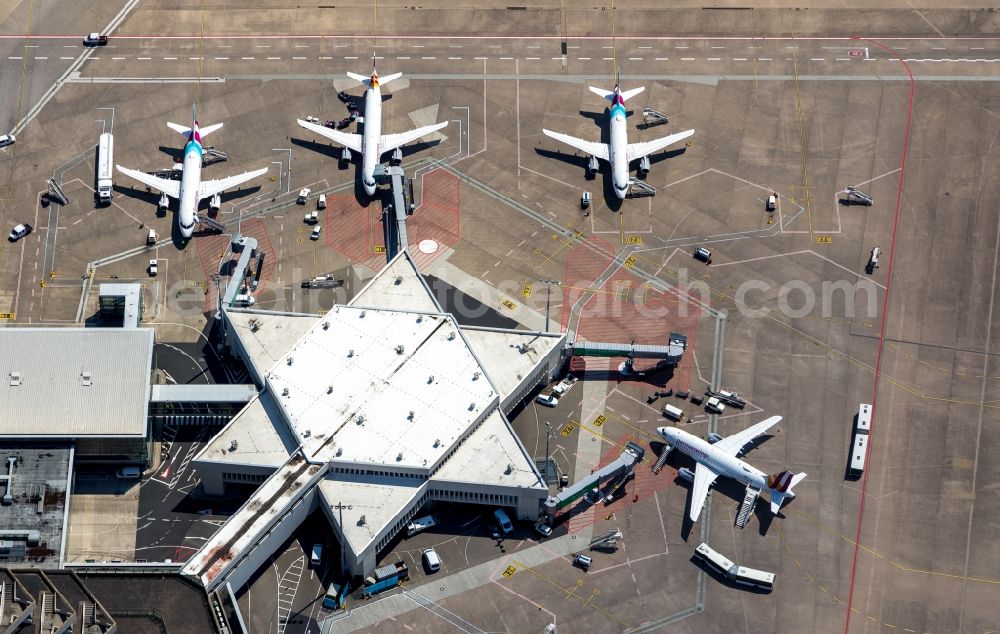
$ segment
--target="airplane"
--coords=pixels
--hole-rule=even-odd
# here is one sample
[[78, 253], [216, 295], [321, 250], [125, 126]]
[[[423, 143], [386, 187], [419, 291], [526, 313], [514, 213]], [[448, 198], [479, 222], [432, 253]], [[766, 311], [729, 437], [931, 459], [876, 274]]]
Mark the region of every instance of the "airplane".
[[201, 181], [204, 149], [202, 145], [202, 139], [222, 127], [222, 123], [201, 127], [197, 119], [195, 105], [192, 104], [192, 126], [188, 127], [168, 122], [167, 126], [188, 138], [183, 153], [182, 171], [180, 181], [165, 178], [116, 165], [118, 171], [162, 192], [164, 196], [179, 200], [178, 221], [181, 234], [186, 238], [191, 238], [195, 227], [198, 203], [202, 200], [213, 197], [225, 190], [234, 187], [264, 174], [268, 171], [268, 167], [221, 179]]
[[362, 181], [367, 194], [372, 197], [375, 191], [374, 168], [381, 160], [381, 155], [447, 126], [447, 121], [396, 134], [381, 134], [382, 95], [380, 87], [402, 76], [402, 72], [380, 77], [375, 69], [375, 61], [373, 57], [373, 69], [370, 77], [348, 72], [348, 76], [367, 86], [363, 118], [364, 135], [342, 132], [300, 119], [296, 122], [304, 128], [329, 139], [345, 147], [344, 160], [349, 160], [351, 150], [362, 154]]
[[793, 473], [787, 470], [773, 475], [768, 475], [739, 459], [745, 446], [781, 420], [782, 416], [774, 416], [733, 435], [724, 438], [711, 433], [708, 442], [685, 431], [672, 427], [661, 427], [656, 430], [667, 443], [667, 452], [676, 449], [696, 460], [696, 468], [693, 475], [688, 469], [681, 469], [678, 475], [693, 481], [689, 516], [692, 522], [697, 521], [712, 483], [718, 476], [722, 475], [759, 490], [767, 489], [770, 493], [770, 507], [773, 514], [777, 515], [785, 498], [795, 498], [793, 487], [807, 477], [807, 473]]
[[629, 144], [627, 140], [626, 110], [624, 104], [629, 99], [644, 91], [644, 86], [623, 92], [620, 88], [620, 69], [616, 74], [616, 82], [613, 92], [594, 87], [588, 87], [592, 92], [610, 101], [612, 105], [609, 114], [609, 143], [591, 142], [561, 133], [543, 129], [545, 135], [587, 153], [592, 157], [589, 168], [592, 173], [597, 171], [597, 159], [601, 159], [610, 163], [612, 171], [612, 180], [616, 196], [620, 199], [626, 198], [630, 185], [630, 165], [633, 161], [642, 160], [640, 171], [649, 172], [648, 156], [693, 135], [695, 130], [689, 130], [646, 142]]

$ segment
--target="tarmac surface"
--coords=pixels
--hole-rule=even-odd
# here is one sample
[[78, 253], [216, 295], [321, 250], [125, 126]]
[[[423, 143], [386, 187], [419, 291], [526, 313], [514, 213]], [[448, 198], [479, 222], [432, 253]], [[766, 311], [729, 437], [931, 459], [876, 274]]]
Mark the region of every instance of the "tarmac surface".
[[[331, 616], [315, 607], [330, 570], [311, 576], [306, 566], [312, 533], [290, 542], [244, 596], [254, 631], [313, 631], [329, 615], [333, 631], [378, 631], [387, 624], [416, 631], [540, 631], [555, 622], [561, 631], [988, 632], [1000, 627], [995, 609], [1000, 554], [992, 535], [1000, 514], [991, 496], [1000, 477], [997, 463], [998, 326], [994, 316], [1000, 230], [995, 165], [999, 44], [995, 12], [952, 10], [763, 10], [619, 7], [613, 49], [605, 7], [563, 11], [553, 2], [530, 8], [380, 5], [376, 40], [370, 7], [231, 10], [223, 22], [216, 3], [176, 10], [168, 2], [130, 4], [109, 45], [83, 56], [76, 24], [109, 22], [123, 5], [58, 15], [44, 2], [31, 29], [20, 5], [0, 38], [0, 103], [9, 127], [25, 118], [15, 146], [0, 151], [3, 227], [31, 221], [36, 231], [20, 242], [0, 244], [0, 308], [11, 325], [83, 323], [96, 313], [96, 284], [110, 279], [144, 283], [144, 323], [155, 326], [159, 341], [190, 342], [199, 350], [217, 306], [213, 284], [229, 238], [205, 234], [185, 243], [173, 234], [173, 212], [155, 213], [156, 196], [117, 176], [112, 206], [93, 208], [94, 143], [115, 117], [116, 163], [145, 170], [168, 168], [183, 141], [163, 123], [186, 123], [193, 101], [203, 122], [227, 124], [209, 140], [230, 158], [204, 170], [214, 178], [268, 165], [270, 173], [227, 197], [217, 220], [258, 240], [268, 255], [256, 306], [316, 312], [332, 303], [331, 293], [303, 294], [299, 281], [335, 270], [359, 285], [384, 259], [379, 205], [356, 190], [356, 168], [338, 169], [339, 150], [303, 132], [293, 121], [309, 113], [324, 120], [346, 116], [335, 91], [362, 92], [343, 72], [367, 72], [373, 49], [380, 73], [403, 71], [383, 109], [386, 133], [448, 119], [441, 138], [407, 155], [402, 166], [415, 181], [419, 206], [410, 220], [411, 237], [438, 245], [416, 256], [420, 269], [524, 327], [541, 328], [547, 305], [554, 323], [590, 340], [661, 343], [672, 329], [688, 334], [690, 347], [678, 371], [622, 379], [613, 360], [590, 359], [572, 369], [583, 380], [552, 410], [527, 402], [512, 421], [529, 453], [544, 460], [547, 421], [555, 434], [548, 451], [573, 482], [617, 455], [629, 438], [644, 445], [648, 456], [622, 497], [610, 505], [576, 506], [540, 544], [527, 525], [498, 545], [474, 508], [456, 509], [447, 526], [395, 542], [383, 558], [409, 557], [430, 544], [440, 548], [445, 569], [430, 578], [418, 572], [402, 591]], [[688, 490], [675, 471], [691, 463], [674, 456], [656, 476], [648, 468], [662, 449], [655, 432], [667, 401], [686, 410], [686, 430], [728, 435], [773, 414], [785, 418], [745, 459], [768, 474], [787, 469], [809, 473], [779, 517], [762, 501], [746, 529], [733, 527], [743, 490], [721, 481], [696, 525], [685, 520]], [[647, 87], [630, 103], [629, 139], [638, 142], [693, 127], [692, 143], [657, 156], [647, 179], [657, 196], [620, 202], [610, 193], [606, 168], [587, 181], [586, 158], [540, 134], [543, 127], [594, 140], [606, 135], [604, 103], [585, 86], [613, 87], [613, 67], [621, 66], [623, 88]], [[145, 485], [131, 521], [145, 514], [171, 528], [135, 542], [157, 560], [208, 535], [212, 527], [171, 480]], [[777, 574], [773, 593], [753, 593], [728, 585], [691, 561], [694, 548], [703, 540], [736, 562]], [[675, 396], [646, 403], [651, 391], [669, 388], [700, 394], [710, 387], [735, 388], [749, 400], [747, 409], [714, 417]], [[860, 481], [844, 478], [853, 419], [861, 402], [876, 405], [868, 468]], [[329, 195], [322, 240], [310, 240], [294, 195], [302, 186]], [[590, 537], [614, 527], [625, 535], [616, 552], [596, 552], [589, 573], [569, 563]], [[71, 203], [42, 207], [39, 197], [51, 175], [61, 182]], [[872, 194], [873, 207], [841, 204], [848, 184]], [[637, 130], [646, 106], [669, 116], [670, 124]], [[35, 113], [31, 108], [72, 64], [77, 67]], [[876, 244], [884, 250], [880, 266], [867, 276], [864, 266]], [[713, 250], [710, 267], [688, 258], [697, 245]], [[52, 34], [25, 53], [24, 32]], [[177, 442], [178, 462], [203, 439]], [[582, 191], [594, 194], [589, 216], [578, 208]], [[154, 247], [143, 244], [150, 227], [163, 238]], [[763, 208], [770, 192], [779, 194], [773, 214]], [[151, 257], [161, 264], [155, 279], [145, 271]]]

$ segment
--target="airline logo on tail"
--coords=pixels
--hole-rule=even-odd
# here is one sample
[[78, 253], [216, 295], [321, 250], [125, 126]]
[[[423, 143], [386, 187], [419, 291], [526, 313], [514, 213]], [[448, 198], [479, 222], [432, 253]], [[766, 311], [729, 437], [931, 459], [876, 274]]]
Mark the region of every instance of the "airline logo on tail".
[[200, 129], [199, 122], [194, 119], [190, 135], [190, 140], [194, 141], [201, 145], [202, 141], [200, 133]]
[[767, 481], [768, 486], [771, 490], [786, 494], [794, 482], [795, 474], [789, 471], [784, 471], [780, 473], [768, 476]]

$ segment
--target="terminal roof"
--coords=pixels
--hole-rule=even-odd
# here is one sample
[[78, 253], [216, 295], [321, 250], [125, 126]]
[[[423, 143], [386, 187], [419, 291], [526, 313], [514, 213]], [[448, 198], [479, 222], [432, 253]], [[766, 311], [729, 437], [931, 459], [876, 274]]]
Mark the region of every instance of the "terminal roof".
[[321, 318], [317, 315], [284, 313], [257, 310], [250, 312], [237, 309], [228, 309], [226, 313], [231, 329], [231, 333], [238, 337], [254, 365], [260, 372], [264, 372], [273, 365]]
[[281, 419], [280, 409], [267, 391], [260, 393], [259, 397], [248, 403], [198, 455], [194, 460], [245, 465], [264, 466], [277, 468], [286, 462], [297, 447], [296, 438]]
[[88, 328], [16, 328], [0, 328], [0, 363], [3, 367], [0, 385], [1, 437], [33, 437], [144, 436], [146, 432], [154, 335], [152, 329]]
[[443, 312], [431, 290], [417, 270], [407, 251], [401, 251], [352, 299], [349, 305], [388, 309], [431, 312]]

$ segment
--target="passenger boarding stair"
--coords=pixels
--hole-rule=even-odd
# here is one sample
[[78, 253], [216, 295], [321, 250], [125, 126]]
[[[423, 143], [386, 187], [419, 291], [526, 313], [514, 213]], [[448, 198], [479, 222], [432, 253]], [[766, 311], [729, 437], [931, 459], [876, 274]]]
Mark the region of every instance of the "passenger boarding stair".
[[627, 198], [638, 198], [655, 196], [656, 192], [656, 188], [642, 180], [638, 179], [631, 179], [629, 190], [626, 195]]
[[760, 494], [760, 489], [750, 486], [748, 486], [739, 512], [736, 519], [735, 525], [740, 528], [744, 528], [748, 522], [753, 512], [756, 503]]
[[669, 123], [669, 116], [646, 106], [643, 110], [643, 121], [637, 125], [637, 129], [647, 129], [655, 126], [664, 125]]
[[205, 167], [217, 163], [227, 161], [229, 157], [227, 153], [218, 150], [213, 147], [209, 146], [203, 148], [204, 150], [202, 165]]
[[589, 547], [592, 550], [598, 548], [611, 548], [616, 549], [618, 541], [624, 537], [620, 529], [615, 528], [590, 540]]
[[655, 463], [652, 468], [652, 472], [656, 475], [660, 471], [665, 464], [669, 456], [671, 449], [669, 446], [665, 446], [663, 451]]
[[200, 229], [205, 230], [216, 231], [220, 233], [225, 233], [226, 229], [225, 225], [205, 215], [197, 215], [197, 221], [202, 225]]

